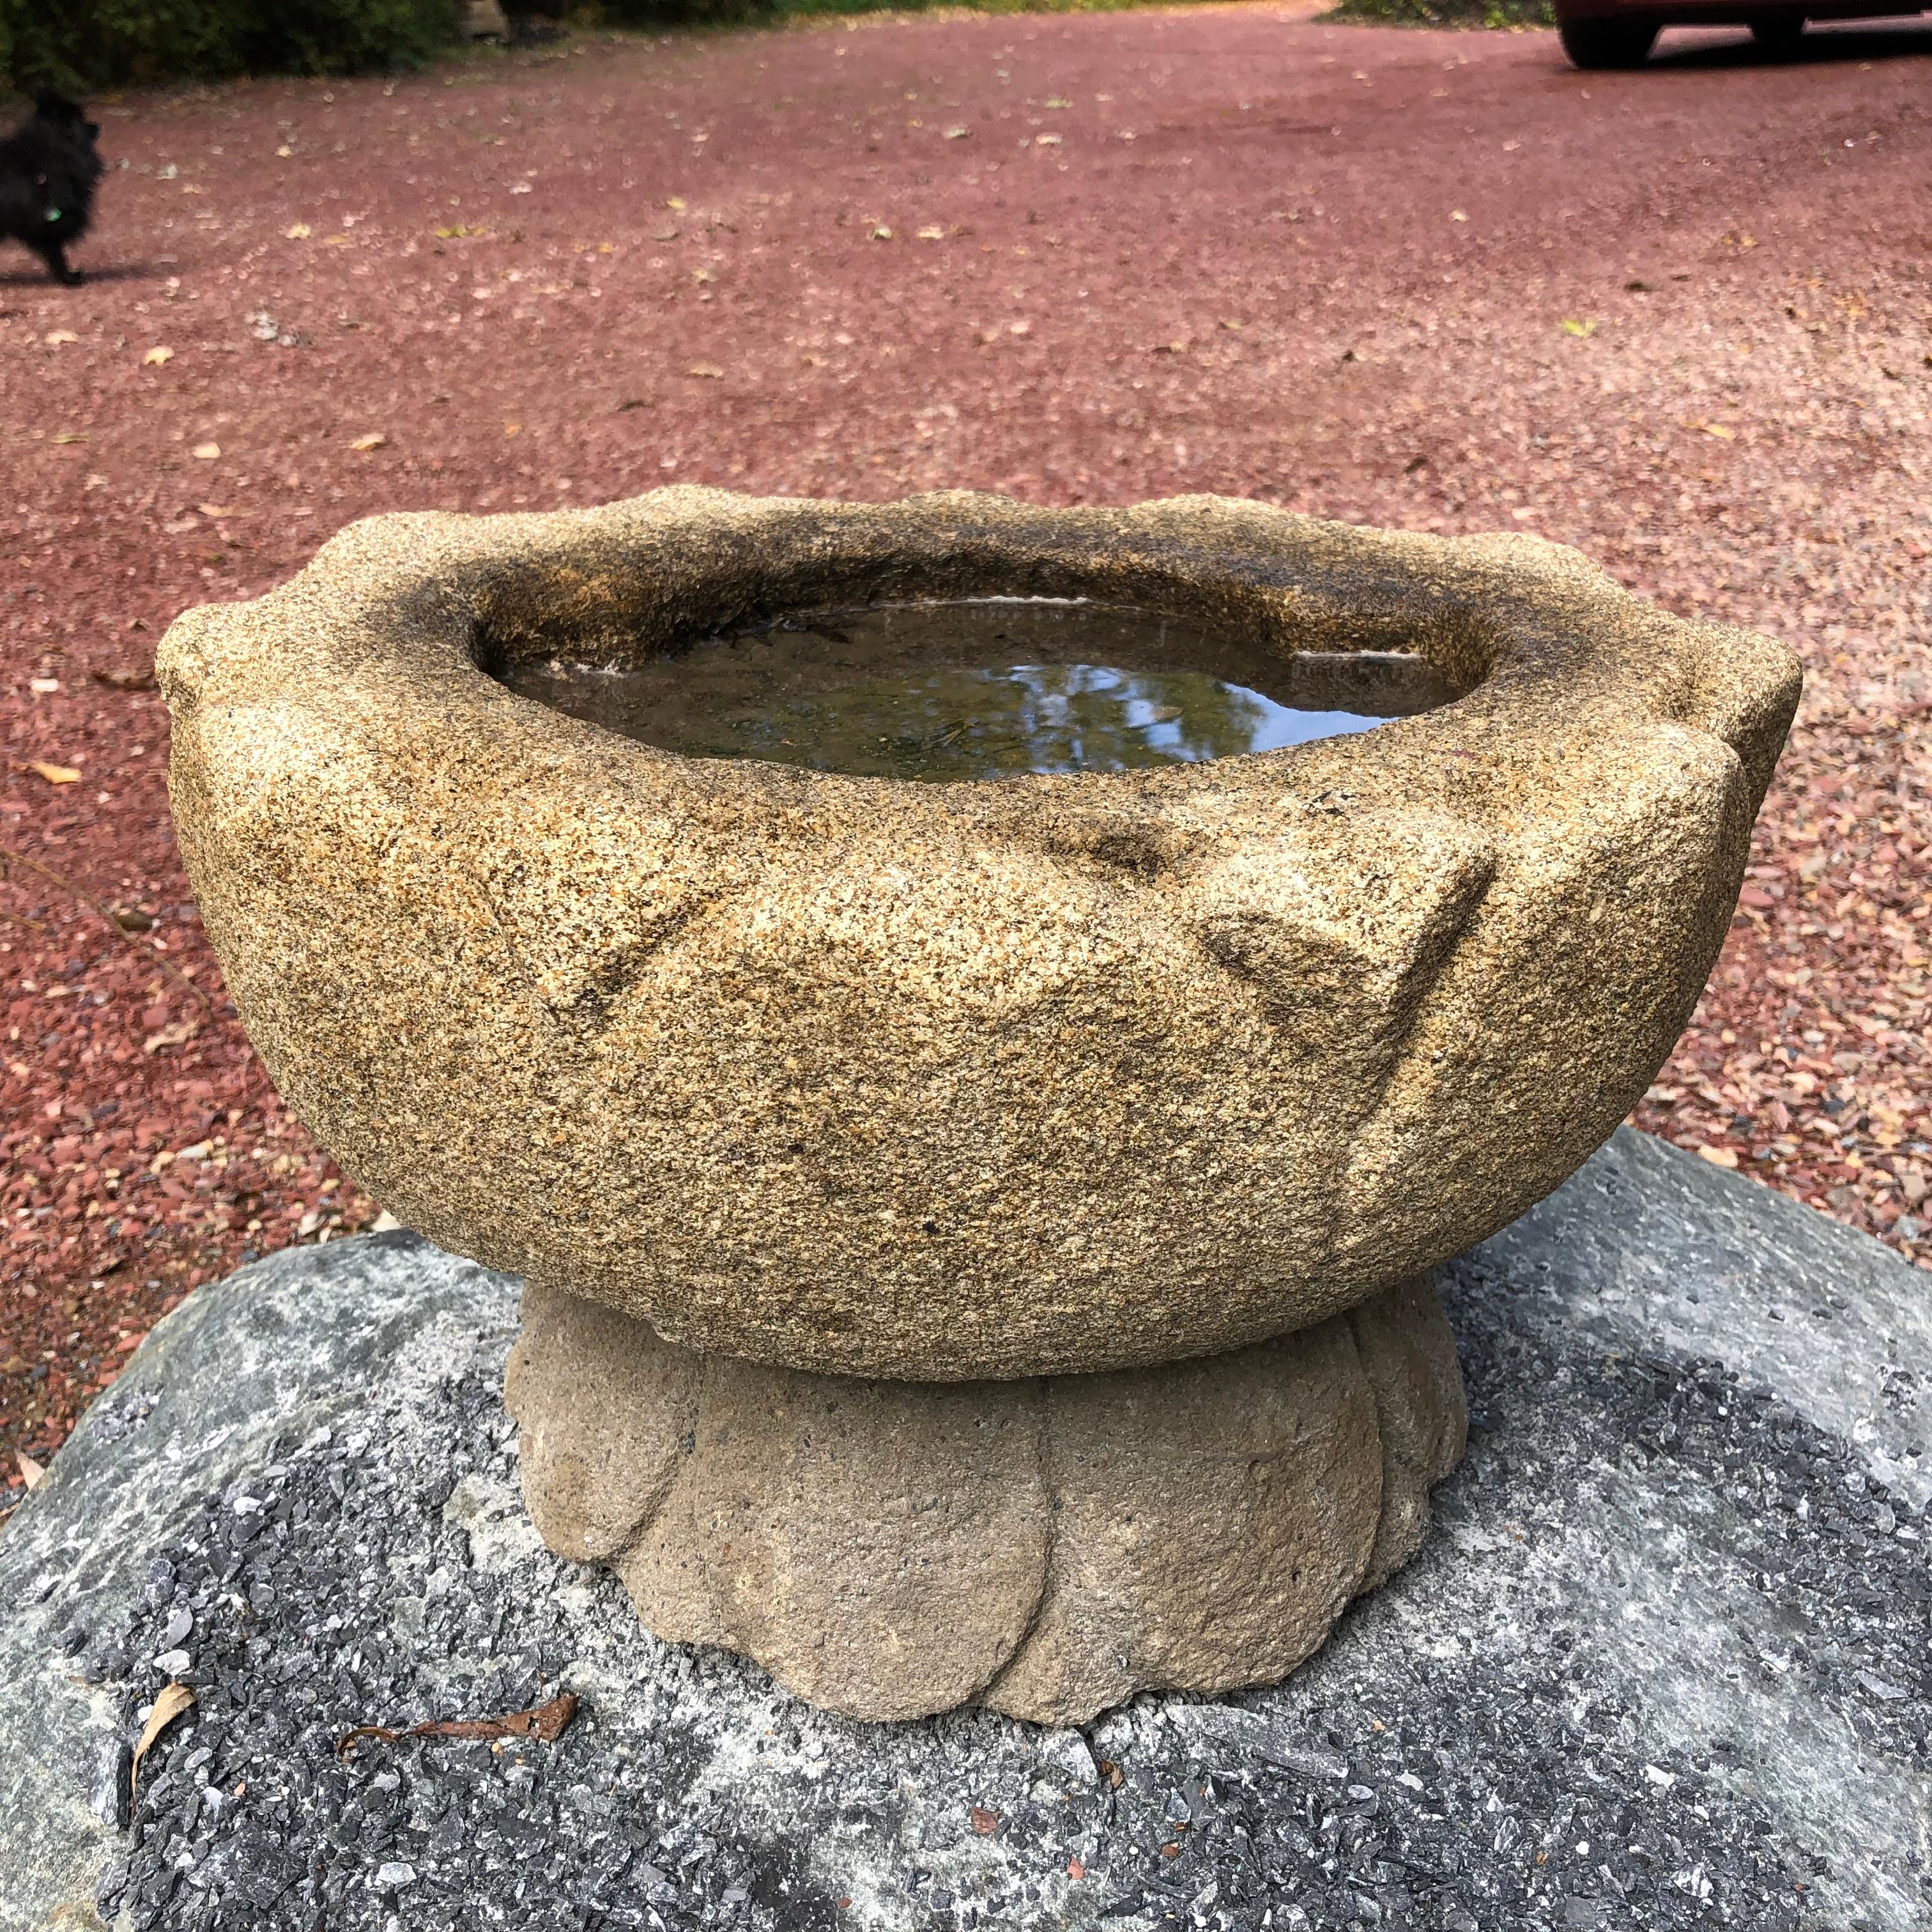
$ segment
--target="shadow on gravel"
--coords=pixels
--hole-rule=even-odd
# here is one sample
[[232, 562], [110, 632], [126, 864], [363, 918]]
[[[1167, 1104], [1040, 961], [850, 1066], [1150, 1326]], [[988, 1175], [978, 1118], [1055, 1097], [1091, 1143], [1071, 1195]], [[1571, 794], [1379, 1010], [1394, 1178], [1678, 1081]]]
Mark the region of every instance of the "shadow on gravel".
[[[80, 262], [85, 283], [161, 279], [178, 269], [178, 261], [170, 260], [158, 262], [128, 262], [98, 267]], [[0, 290], [39, 287], [56, 289], [59, 287], [39, 265], [31, 262], [16, 267], [10, 262], [0, 272]]]
[[1758, 45], [1740, 28], [1736, 38], [1715, 44], [1705, 39], [1679, 46], [1672, 38], [1665, 40], [1648, 65], [1675, 70], [1700, 71], [1736, 68], [1799, 67], [1932, 56], [1932, 20], [1913, 20], [1909, 22], [1850, 28], [1812, 28], [1789, 49], [1768, 49]]

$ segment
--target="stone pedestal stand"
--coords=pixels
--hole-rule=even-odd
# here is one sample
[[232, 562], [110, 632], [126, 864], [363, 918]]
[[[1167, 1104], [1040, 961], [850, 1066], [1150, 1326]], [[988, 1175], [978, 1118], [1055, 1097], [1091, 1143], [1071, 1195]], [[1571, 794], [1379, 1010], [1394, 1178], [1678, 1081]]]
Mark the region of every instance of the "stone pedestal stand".
[[1378, 1584], [1414, 1554], [1426, 1525], [1428, 1490], [1461, 1459], [1466, 1415], [1453, 1340], [1427, 1279], [1408, 1282], [1322, 1324], [1236, 1352], [1142, 1370], [999, 1381], [910, 1382], [822, 1376], [694, 1352], [664, 1342], [648, 1324], [572, 1295], [530, 1287], [506, 1380], [530, 1515], [554, 1552], [615, 1568], [648, 1628], [668, 1640], [718, 1644], [748, 1656], [813, 1704], [866, 1719], [908, 1719], [972, 1702], [1044, 1724], [1076, 1724], [1147, 1688], [1213, 1693], [1280, 1678], [1318, 1647], [1350, 1598]]

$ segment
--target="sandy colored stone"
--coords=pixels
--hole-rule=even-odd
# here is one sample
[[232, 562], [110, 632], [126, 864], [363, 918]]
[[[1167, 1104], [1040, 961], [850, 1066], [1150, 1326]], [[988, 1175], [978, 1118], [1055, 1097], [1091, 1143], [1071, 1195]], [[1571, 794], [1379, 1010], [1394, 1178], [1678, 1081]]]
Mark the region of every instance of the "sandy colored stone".
[[[399, 514], [351, 526], [275, 593], [182, 617], [159, 655], [175, 725], [172, 798], [202, 912], [248, 1030], [290, 1105], [366, 1187], [440, 1244], [642, 1317], [688, 1347], [816, 1370], [939, 1380], [1118, 1368], [1230, 1350], [1321, 1321], [1486, 1238], [1552, 1190], [1628, 1112], [1689, 1016], [1730, 916], [1755, 814], [1797, 694], [1795, 660], [1766, 639], [1671, 617], [1629, 596], [1580, 556], [1527, 536], [1451, 540], [1354, 529], [1212, 497], [1063, 511], [956, 493], [879, 506], [754, 499], [683, 487], [595, 511], [495, 518]], [[663, 753], [511, 694], [484, 667], [556, 655], [620, 665], [758, 613], [889, 598], [1000, 592], [1090, 596], [1223, 623], [1258, 650], [1407, 648], [1474, 689], [1450, 706], [1360, 736], [1160, 771], [927, 786]]]
[[[634, 1322], [601, 1305], [532, 1291], [526, 1297], [518, 1342], [506, 1367], [506, 1406], [525, 1420], [520, 1444], [524, 1468], [542, 1472], [532, 1494], [540, 1528], [560, 1552], [584, 1560], [604, 1558], [633, 1547], [646, 1525], [661, 1514], [684, 1461], [686, 1442], [696, 1424], [703, 1359], [685, 1351], [637, 1348]], [[526, 1378], [552, 1394], [549, 1401], [526, 1406], [520, 1394]]]
[[[922, 1384], [817, 1376], [710, 1357], [694, 1447], [686, 1463], [692, 1486], [690, 1519], [723, 1642], [756, 1658], [778, 1679], [817, 1705], [869, 1718], [910, 1718], [970, 1699], [1022, 1640], [1046, 1579], [1049, 1505], [1040, 1472], [1037, 1384], [998, 1383], [1003, 1399], [986, 1402], [983, 1384]], [[649, 1623], [650, 1604], [627, 1570], [625, 1577]]]
[[1466, 1445], [1466, 1411], [1455, 1340], [1433, 1288], [1425, 1278], [1402, 1283], [1353, 1312], [1352, 1333], [1374, 1406], [1383, 1460], [1379, 1522], [1362, 1588], [1375, 1588], [1408, 1561], [1419, 1546], [1428, 1522], [1430, 1490], [1460, 1462]]
[[1465, 1412], [1454, 1349], [1432, 1288], [1407, 1282], [1343, 1316], [1232, 1354], [1096, 1375], [934, 1384], [826, 1376], [690, 1353], [578, 1298], [530, 1287], [507, 1382], [530, 1514], [553, 1550], [614, 1565], [648, 1627], [668, 1640], [716, 1642], [749, 1656], [813, 1703], [867, 1719], [910, 1718], [973, 1701], [1042, 1723], [1077, 1724], [1148, 1688], [1216, 1692], [1281, 1678], [1318, 1646], [1348, 1600], [1413, 1555], [1427, 1522], [1427, 1490], [1460, 1458]]
[[994, 1708], [1052, 1723], [1077, 1723], [1149, 1686], [1215, 1690], [1280, 1678], [1318, 1646], [1363, 1576], [1377, 1527], [1382, 1471], [1375, 1406], [1346, 1317], [1228, 1355], [1051, 1382], [1046, 1466], [1057, 1507], [1051, 1580], [1028, 1641], [984, 1694]]

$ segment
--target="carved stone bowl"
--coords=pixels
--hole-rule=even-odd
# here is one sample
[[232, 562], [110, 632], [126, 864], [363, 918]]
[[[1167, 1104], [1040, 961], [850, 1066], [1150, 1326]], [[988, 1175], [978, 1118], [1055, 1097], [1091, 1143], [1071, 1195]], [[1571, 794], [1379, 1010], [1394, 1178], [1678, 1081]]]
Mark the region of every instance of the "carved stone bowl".
[[[1559, 1184], [1630, 1110], [1688, 1018], [1730, 917], [1754, 817], [1796, 698], [1795, 662], [1765, 638], [1672, 617], [1627, 594], [1577, 554], [1527, 536], [1446, 540], [1349, 527], [1214, 497], [1061, 511], [960, 493], [867, 506], [676, 488], [599, 509], [518, 516], [387, 515], [349, 528], [276, 592], [183, 616], [160, 652], [175, 728], [172, 788], [183, 854], [249, 1034], [295, 1112], [399, 1217], [444, 1246], [647, 1322], [668, 1342], [797, 1370], [933, 1382], [1118, 1370], [1244, 1348], [1341, 1314], [1493, 1232]], [[656, 751], [511, 693], [492, 672], [537, 657], [633, 664], [728, 624], [788, 610], [988, 593], [1084, 597], [1189, 616], [1265, 652], [1412, 650], [1466, 695], [1365, 734], [1156, 771], [924, 785]]]

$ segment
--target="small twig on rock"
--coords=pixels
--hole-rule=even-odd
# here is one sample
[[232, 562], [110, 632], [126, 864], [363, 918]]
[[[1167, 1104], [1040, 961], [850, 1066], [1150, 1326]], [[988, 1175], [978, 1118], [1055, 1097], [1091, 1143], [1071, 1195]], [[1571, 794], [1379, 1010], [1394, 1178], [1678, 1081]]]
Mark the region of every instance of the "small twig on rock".
[[501, 1717], [476, 1720], [454, 1720], [428, 1722], [399, 1730], [369, 1724], [356, 1727], [339, 1740], [335, 1748], [338, 1758], [346, 1756], [360, 1738], [374, 1738], [390, 1744], [410, 1737], [430, 1736], [469, 1741], [488, 1741], [518, 1736], [534, 1736], [546, 1742], [556, 1742], [573, 1720], [579, 1701], [574, 1694], [566, 1693], [540, 1706]]
[[52, 882], [97, 914], [116, 936], [128, 944], [192, 993], [212, 1017], [214, 1013], [214, 1004], [208, 994], [188, 975], [150, 947], [140, 944], [121, 924], [111, 911], [69, 878], [44, 862], [6, 848], [0, 847], [0, 867], [14, 863], [21, 866]]
[[0, 909], [0, 919], [38, 931], [44, 932], [48, 929], [48, 922], [22, 914]]

